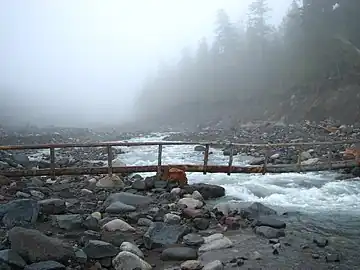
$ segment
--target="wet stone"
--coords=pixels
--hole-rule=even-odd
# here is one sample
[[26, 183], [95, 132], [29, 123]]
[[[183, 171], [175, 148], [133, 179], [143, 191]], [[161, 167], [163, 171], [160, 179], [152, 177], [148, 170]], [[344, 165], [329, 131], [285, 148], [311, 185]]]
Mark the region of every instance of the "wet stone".
[[272, 244], [276, 244], [280, 242], [280, 240], [275, 238], [276, 239], [269, 239], [269, 243]]
[[26, 263], [22, 257], [16, 252], [10, 249], [5, 249], [7, 250], [1, 250], [0, 253], [0, 261], [3, 262], [7, 263], [9, 266], [17, 268], [21, 268], [25, 267]]
[[275, 229], [271, 227], [263, 226], [259, 226], [261, 227], [256, 227], [255, 231], [256, 233], [257, 234], [266, 238], [271, 239], [275, 238], [284, 237], [285, 235], [285, 233], [283, 229]]
[[60, 240], [56, 238], [49, 237], [39, 231], [20, 227], [14, 227], [8, 232], [11, 249], [16, 252], [22, 257], [26, 260], [33, 262], [51, 260], [62, 261], [66, 261], [69, 259], [74, 258], [74, 252], [72, 247], [66, 244]]
[[134, 206], [125, 204], [119, 201], [118, 201], [111, 203], [105, 210], [105, 212], [115, 214], [120, 214], [130, 212], [132, 212], [136, 210], [136, 206], [135, 208]]
[[325, 258], [326, 262], [330, 263], [333, 262], [340, 262], [340, 255], [338, 254], [327, 254]]
[[95, 231], [99, 229], [100, 228], [98, 219], [90, 215], [84, 220], [83, 225], [84, 227], [89, 230], [95, 230]]
[[171, 260], [172, 261], [176, 261], [193, 260], [197, 259], [198, 255], [196, 250], [192, 248], [188, 247], [174, 247], [172, 248], [168, 248], [163, 251], [161, 255], [161, 259], [165, 261]]
[[118, 254], [118, 250], [110, 243], [98, 240], [90, 240], [86, 245], [83, 250], [89, 258], [94, 259], [99, 259], [103, 258], [116, 256]]
[[201, 270], [223, 270], [224, 268], [224, 267], [223, 263], [219, 260], [215, 260], [215, 261], [210, 262], [204, 266], [205, 267]]
[[133, 194], [126, 192], [118, 192], [120, 193], [115, 193], [109, 196], [104, 203], [106, 207], [110, 205], [111, 203], [116, 202], [118, 201], [127, 205], [136, 206], [140, 206], [149, 205], [152, 201], [153, 200], [149, 197], [135, 194]]
[[112, 244], [113, 245], [117, 247], [120, 247], [123, 242], [131, 241], [131, 235], [118, 231], [114, 231], [116, 232], [103, 232], [101, 236], [101, 240]]
[[204, 242], [204, 238], [197, 234], [191, 233], [184, 236], [183, 239], [184, 244], [188, 245], [189, 246], [199, 246], [203, 244]]
[[68, 215], [56, 215], [52, 216], [52, 222], [53, 226], [56, 226], [62, 229], [69, 230], [74, 230], [79, 229], [83, 226], [82, 225], [83, 220], [81, 215], [77, 214], [70, 214]]
[[320, 255], [316, 253], [313, 253], [312, 256], [313, 259], [319, 259], [320, 257]]
[[154, 222], [148, 229], [144, 236], [144, 242], [145, 246], [149, 249], [156, 247], [160, 247], [177, 243], [182, 236], [189, 232], [189, 228], [185, 225], [171, 225], [161, 222]]
[[313, 242], [319, 247], [323, 248], [328, 245], [328, 240], [325, 238], [319, 237], [317, 237], [313, 239]]
[[145, 190], [146, 188], [146, 186], [145, 181], [144, 181], [140, 179], [137, 179], [133, 182], [132, 187], [133, 189], [138, 190]]
[[260, 226], [266, 226], [271, 227], [277, 229], [281, 229], [286, 228], [286, 223], [280, 220], [267, 216], [262, 216], [258, 218], [251, 224], [253, 226], [251, 227]]
[[153, 221], [149, 220], [151, 219], [145, 218], [139, 218], [137, 222], [137, 225], [141, 226], [145, 226], [148, 227], [152, 225]]
[[200, 230], [205, 230], [209, 228], [210, 222], [208, 219], [202, 218], [196, 218], [193, 220], [195, 227], [196, 228]]
[[87, 258], [88, 258], [86, 254], [82, 249], [79, 249], [75, 251], [75, 257], [76, 261], [82, 264], [86, 263], [87, 262]]
[[48, 199], [42, 200], [38, 202], [40, 206], [40, 211], [45, 214], [62, 214], [66, 212], [66, 205], [64, 200], [55, 198], [52, 198]]
[[0, 205], [0, 217], [3, 223], [7, 228], [11, 228], [16, 226], [20, 226], [24, 227], [37, 221], [40, 209], [38, 204], [36, 201], [29, 199], [21, 199], [15, 200], [10, 202], [6, 204]]
[[54, 261], [41, 261], [43, 262], [34, 263], [29, 265], [24, 268], [24, 270], [65, 270], [66, 268], [64, 265], [58, 262]]

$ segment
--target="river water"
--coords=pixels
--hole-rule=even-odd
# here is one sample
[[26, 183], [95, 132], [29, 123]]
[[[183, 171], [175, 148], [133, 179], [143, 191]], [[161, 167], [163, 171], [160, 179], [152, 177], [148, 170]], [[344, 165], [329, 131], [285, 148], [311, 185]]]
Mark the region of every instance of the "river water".
[[[347, 254], [348, 260], [359, 260], [357, 252], [360, 247], [360, 183], [359, 179], [354, 179], [338, 181], [334, 172], [315, 172], [311, 173], [291, 173], [262, 175], [258, 174], [233, 174], [229, 176], [225, 174], [217, 174], [187, 173], [190, 184], [201, 182], [223, 186], [226, 191], [226, 197], [221, 200], [237, 200], [263, 203], [277, 210], [281, 213], [288, 212], [288, 222], [293, 229], [303, 232], [316, 233], [327, 237], [334, 247]], [[203, 164], [203, 153], [194, 151], [194, 146], [177, 145], [179, 146], [163, 146], [163, 164]], [[157, 146], [137, 146], [124, 149], [127, 153], [117, 156], [121, 161], [128, 165], [157, 165]], [[213, 153], [209, 158], [209, 164], [228, 165], [228, 157], [224, 156], [220, 150], [210, 149]], [[146, 137], [135, 138], [128, 141], [161, 141], [167, 134], [154, 134]], [[246, 164], [250, 157], [234, 156], [233, 165], [239, 165]], [[146, 173], [142, 176], [153, 175]]]

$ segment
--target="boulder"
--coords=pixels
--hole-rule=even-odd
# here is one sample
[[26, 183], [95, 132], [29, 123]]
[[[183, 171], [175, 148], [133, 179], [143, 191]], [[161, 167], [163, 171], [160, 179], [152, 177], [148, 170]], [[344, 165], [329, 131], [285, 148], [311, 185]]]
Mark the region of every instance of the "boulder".
[[52, 218], [52, 225], [58, 227], [62, 229], [69, 230], [76, 230], [81, 228], [82, 226], [83, 220], [81, 215], [79, 214], [69, 214], [67, 215], [53, 215]]
[[172, 225], [161, 222], [154, 222], [148, 229], [144, 236], [143, 235], [144, 240], [144, 244], [146, 248], [150, 249], [158, 247], [162, 247], [167, 245], [171, 245], [176, 243], [185, 235], [191, 230], [185, 225], [178, 225], [180, 224]]
[[233, 244], [231, 240], [221, 234], [214, 234], [212, 239], [210, 235], [209, 237], [204, 239], [205, 241], [205, 243], [199, 247], [199, 252], [204, 252], [229, 248], [233, 246]]
[[127, 251], [132, 253], [143, 259], [144, 258], [144, 254], [143, 253], [135, 244], [128, 242], [124, 242], [120, 245], [120, 249], [123, 251]]
[[20, 226], [24, 227], [28, 225], [36, 222], [38, 218], [40, 208], [37, 201], [29, 199], [18, 199], [20, 200], [15, 200], [8, 203], [0, 205], [0, 217], [3, 223], [7, 228], [11, 228], [15, 226]]
[[[17, 268], [22, 269], [26, 266], [26, 263], [22, 257], [16, 252], [10, 249], [0, 250], [0, 261], [5, 263], [14, 268], [17, 269]], [[0, 269], [2, 269], [1, 266]]]
[[144, 180], [140, 179], [136, 179], [132, 184], [132, 188], [136, 190], [140, 190], [141, 191], [146, 189], [146, 185]]
[[198, 183], [200, 184], [195, 184], [187, 186], [184, 187], [184, 188], [186, 192], [187, 193], [191, 194], [196, 190], [200, 193], [205, 200], [211, 199], [214, 198], [218, 198], [224, 196], [225, 196], [225, 190], [224, 188], [220, 186], [202, 183]]
[[115, 246], [114, 246], [110, 243], [98, 240], [90, 240], [83, 249], [88, 258], [95, 259], [99, 259], [116, 256], [118, 252]]
[[188, 208], [197, 209], [197, 208], [201, 208], [203, 206], [203, 202], [199, 200], [192, 198], [183, 198], [178, 201], [178, 205], [184, 205]]
[[223, 263], [219, 260], [215, 260], [215, 261], [210, 262], [204, 266], [202, 270], [223, 270], [224, 268], [224, 267]]
[[125, 185], [122, 179], [118, 176], [113, 174], [114, 175], [107, 175], [99, 180], [96, 184], [97, 187], [104, 188], [118, 188], [122, 189], [126, 186]]
[[286, 228], [286, 223], [280, 220], [276, 219], [272, 217], [266, 216], [261, 216], [259, 217], [253, 221], [252, 225], [253, 227], [258, 226], [266, 226], [271, 227], [277, 229], [281, 229]]
[[203, 267], [202, 263], [200, 261], [196, 260], [188, 260], [184, 262], [180, 265], [180, 269], [183, 270], [201, 270]]
[[180, 224], [181, 222], [181, 217], [175, 214], [170, 213], [166, 213], [168, 214], [165, 214], [164, 218], [164, 222], [168, 224]]
[[134, 206], [125, 204], [120, 201], [116, 201], [112, 203], [105, 209], [105, 212], [110, 213], [117, 214], [121, 214], [129, 212], [132, 212], [136, 210], [136, 206], [135, 208]]
[[285, 233], [283, 229], [276, 229], [271, 227], [265, 226], [260, 226], [255, 228], [255, 233], [268, 239], [273, 239], [286, 236], [285, 235]]
[[104, 203], [104, 206], [107, 207], [112, 203], [117, 201], [127, 205], [135, 206], [135, 207], [148, 205], [153, 201], [150, 197], [134, 194], [126, 192], [118, 192], [120, 193], [115, 193], [109, 196]]
[[64, 265], [58, 262], [49, 260], [51, 261], [44, 261], [28, 265], [23, 269], [26, 270], [65, 270], [66, 268]]
[[193, 260], [197, 259], [198, 255], [196, 249], [188, 247], [174, 247], [170, 248], [164, 249], [161, 255], [161, 259], [165, 261], [176, 261]]
[[194, 233], [191, 233], [184, 236], [183, 239], [184, 244], [188, 245], [189, 246], [199, 246], [203, 244], [204, 242], [204, 238], [199, 235]]
[[110, 232], [120, 231], [124, 232], [129, 231], [135, 231], [135, 228], [134, 228], [126, 222], [120, 219], [115, 219], [108, 222], [102, 226], [103, 229]]
[[135, 254], [128, 251], [122, 251], [112, 260], [112, 264], [115, 269], [116, 270], [128, 270], [132, 269], [147, 270], [151, 270], [152, 266]]
[[45, 199], [38, 202], [40, 207], [40, 211], [45, 214], [62, 214], [66, 212], [66, 207], [65, 200], [60, 199], [56, 198], [52, 198], [48, 199]]
[[37, 262], [42, 261], [53, 260], [61, 262], [65, 262], [75, 257], [75, 253], [72, 247], [64, 243], [60, 240], [55, 238], [49, 237], [37, 230], [28, 229], [20, 227], [15, 227], [8, 231], [8, 236], [10, 244], [12, 250], [18, 253], [21, 257], [30, 262]]

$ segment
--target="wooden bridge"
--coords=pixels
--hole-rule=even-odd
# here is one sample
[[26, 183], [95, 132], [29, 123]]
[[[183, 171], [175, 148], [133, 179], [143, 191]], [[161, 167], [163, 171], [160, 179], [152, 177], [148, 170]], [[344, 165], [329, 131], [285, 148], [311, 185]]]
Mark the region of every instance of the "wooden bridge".
[[[334, 145], [348, 145], [360, 142], [358, 139], [351, 141], [320, 142], [298, 143], [260, 144], [218, 143], [220, 142], [172, 142], [168, 141], [154, 142], [107, 142], [85, 143], [48, 144], [30, 145], [14, 145], [0, 146], [0, 150], [31, 150], [49, 149], [50, 155], [50, 168], [44, 169], [39, 169], [1, 170], [0, 175], [11, 177], [32, 176], [50, 176], [54, 179], [56, 176], [65, 175], [94, 175], [99, 174], [128, 173], [157, 172], [159, 175], [165, 168], [181, 168], [188, 172], [217, 173], [225, 173], [229, 175], [232, 173], [259, 173], [263, 174], [268, 173], [301, 172], [335, 170], [355, 167], [359, 165], [358, 157], [351, 160], [333, 161], [332, 156], [332, 151], [328, 150], [327, 160], [314, 164], [302, 164], [300, 156], [304, 147], [328, 146], [330, 148]], [[90, 147], [104, 147], [107, 149], [108, 161], [107, 167], [78, 167], [56, 168], [55, 149], [71, 148], [88, 148]], [[113, 156], [112, 147], [119, 146], [133, 147], [138, 146], [155, 146], [158, 145], [158, 160], [157, 165], [141, 166], [113, 166]], [[170, 146], [172, 145], [202, 145], [205, 147], [203, 163], [198, 165], [182, 164], [162, 164], [162, 154], [163, 146]], [[265, 148], [264, 164], [259, 166], [233, 166], [233, 153], [235, 149], [240, 147]], [[295, 147], [298, 152], [298, 160], [296, 164], [287, 164], [275, 165], [269, 164], [271, 150], [280, 147]], [[219, 147], [219, 145], [226, 145], [230, 152], [228, 165], [208, 165], [210, 147]]]

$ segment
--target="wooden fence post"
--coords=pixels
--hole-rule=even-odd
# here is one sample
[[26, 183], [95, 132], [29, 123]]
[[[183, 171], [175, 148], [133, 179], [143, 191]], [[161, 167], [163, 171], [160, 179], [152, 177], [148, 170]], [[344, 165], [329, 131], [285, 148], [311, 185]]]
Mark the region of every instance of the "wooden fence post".
[[208, 144], [206, 144], [206, 146], [204, 154], [204, 164], [203, 168], [204, 168], [203, 174], [206, 175], [207, 167], [208, 163], [209, 153], [210, 145]]
[[328, 156], [329, 170], [332, 170], [332, 148], [330, 144], [328, 152]]
[[55, 148], [51, 147], [50, 148], [50, 162], [51, 176], [51, 180], [56, 180], [55, 169]]
[[302, 163], [301, 159], [302, 153], [302, 149], [299, 145], [298, 151], [297, 162], [297, 172], [300, 173], [301, 171], [301, 161]]
[[112, 169], [113, 165], [112, 167], [113, 154], [112, 151], [112, 147], [111, 145], [107, 145], [107, 149], [108, 161], [108, 174], [111, 178], [113, 172]]
[[266, 174], [268, 162], [270, 154], [270, 148], [268, 145], [265, 150], [265, 158], [264, 163], [263, 170], [262, 174], [264, 175]]
[[159, 181], [161, 178], [161, 174], [162, 158], [162, 150], [163, 146], [164, 145], [160, 144], [158, 146], [158, 158], [157, 171], [157, 175]]
[[233, 157], [233, 146], [234, 145], [230, 144], [230, 153], [228, 167], [228, 171], [227, 175], [230, 176], [231, 174], [232, 169]]

